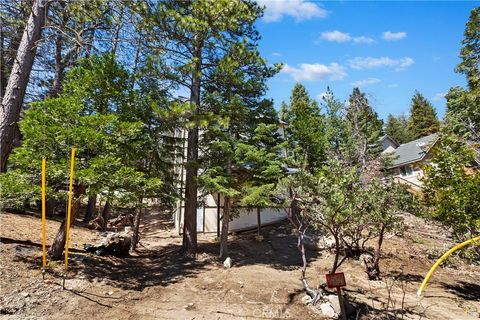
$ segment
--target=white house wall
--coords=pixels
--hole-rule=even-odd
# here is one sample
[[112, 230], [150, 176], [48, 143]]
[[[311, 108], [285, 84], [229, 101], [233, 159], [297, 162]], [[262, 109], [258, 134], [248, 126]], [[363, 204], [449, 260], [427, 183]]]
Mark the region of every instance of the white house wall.
[[[203, 204], [199, 204], [197, 211], [197, 232], [217, 233], [218, 208], [216, 195], [208, 194], [203, 200]], [[185, 163], [187, 155], [186, 142], [188, 135], [186, 130], [177, 130], [175, 134], [178, 137], [183, 139], [183, 152], [179, 153], [176, 159], [175, 170], [178, 180], [178, 190], [183, 196], [185, 189], [184, 185], [186, 176]], [[257, 226], [257, 220], [256, 209], [251, 210], [242, 208], [238, 216], [234, 218], [229, 224], [229, 231], [236, 231], [244, 229], [253, 228]], [[261, 225], [268, 224], [286, 219], [287, 215], [283, 209], [281, 211], [271, 208], [266, 208], [261, 211]], [[183, 200], [177, 201], [177, 206], [172, 218], [174, 222], [175, 228], [179, 234], [183, 231], [183, 227], [185, 204]], [[278, 133], [285, 139], [285, 125], [279, 123]], [[220, 202], [220, 215], [222, 215], [223, 199]], [[286, 150], [282, 150], [282, 155], [286, 157]]]

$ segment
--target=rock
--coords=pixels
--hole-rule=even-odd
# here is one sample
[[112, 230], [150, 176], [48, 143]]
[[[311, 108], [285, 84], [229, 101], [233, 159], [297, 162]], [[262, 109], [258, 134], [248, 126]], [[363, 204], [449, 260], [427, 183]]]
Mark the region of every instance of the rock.
[[341, 312], [340, 303], [339, 305], [338, 296], [336, 295], [328, 295], [327, 298], [328, 301], [337, 314], [340, 314]]
[[184, 306], [183, 307], [184, 310], [190, 310], [194, 308], [194, 303], [190, 303]]
[[367, 253], [364, 253], [360, 255], [359, 260], [361, 264], [361, 265], [365, 267], [365, 261], [369, 264], [371, 264], [372, 263], [374, 258], [373, 257], [371, 254]]
[[468, 313], [469, 315], [475, 318], [480, 318], [480, 313], [478, 312], [472, 311]]
[[264, 239], [265, 238], [261, 235], [257, 235], [256, 237], [255, 235], [255, 240], [258, 242], [262, 242]]
[[225, 268], [231, 268], [232, 266], [232, 261], [230, 257], [227, 257], [224, 262], [223, 264]]
[[[337, 314], [341, 314], [341, 310], [337, 295], [328, 295], [327, 298], [328, 301]], [[346, 314], [347, 316], [353, 313], [354, 312], [354, 308], [349, 302], [345, 296], [343, 296], [343, 300], [345, 308]]]
[[326, 318], [337, 319], [338, 317], [338, 316], [331, 304], [328, 302], [324, 303], [323, 302], [320, 306], [320, 309], [322, 313]]
[[109, 295], [113, 295], [113, 291], [109, 291], [108, 294]]

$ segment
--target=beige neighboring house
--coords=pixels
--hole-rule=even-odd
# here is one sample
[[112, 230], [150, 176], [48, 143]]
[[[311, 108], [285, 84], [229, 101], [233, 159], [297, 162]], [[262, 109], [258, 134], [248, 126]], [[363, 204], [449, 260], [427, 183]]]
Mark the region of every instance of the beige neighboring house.
[[380, 140], [382, 147], [382, 154], [389, 155], [392, 159], [391, 163], [387, 168], [393, 176], [396, 182], [408, 185], [411, 190], [416, 191], [421, 191], [423, 187], [421, 179], [423, 175], [422, 165], [430, 163], [432, 156], [431, 150], [432, 148], [438, 140], [438, 134], [435, 133], [400, 145], [387, 135], [383, 136]]

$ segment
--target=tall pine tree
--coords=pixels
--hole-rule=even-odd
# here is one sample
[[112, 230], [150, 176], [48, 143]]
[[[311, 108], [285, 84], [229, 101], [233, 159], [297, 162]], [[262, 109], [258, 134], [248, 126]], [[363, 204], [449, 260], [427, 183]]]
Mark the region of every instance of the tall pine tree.
[[383, 121], [379, 119], [377, 114], [370, 105], [368, 100], [365, 95], [358, 88], [354, 88], [352, 93], [349, 98], [349, 103], [346, 109], [346, 118], [350, 132], [349, 138], [352, 146], [351, 151], [353, 152], [351, 155], [351, 162], [360, 161], [364, 166], [368, 160], [375, 156], [379, 151], [377, 143], [383, 132]]
[[464, 74], [467, 78], [468, 87], [464, 89], [460, 87], [452, 87], [446, 97], [447, 103], [446, 120], [450, 127], [457, 133], [469, 139], [474, 139], [480, 142], [480, 68], [479, 64], [480, 58], [480, 8], [478, 7], [471, 11], [470, 18], [466, 25], [460, 53], [461, 62], [456, 66], [456, 72]]
[[387, 118], [387, 122], [385, 126], [385, 133], [390, 137], [396, 141], [397, 143], [402, 144], [411, 141], [412, 139], [411, 135], [408, 129], [408, 118], [403, 114], [396, 116], [389, 114]]
[[289, 153], [292, 157], [294, 162], [293, 166], [306, 169], [312, 171], [323, 163], [326, 158], [325, 148], [327, 143], [325, 133], [325, 120], [316, 101], [310, 97], [304, 86], [298, 82], [293, 88], [289, 105], [282, 104], [281, 116], [283, 121], [287, 122], [286, 136], [287, 135]]
[[[185, 191], [185, 207], [183, 237], [183, 250], [186, 255], [195, 256], [197, 248], [196, 220], [198, 188], [197, 179], [199, 165], [198, 161], [199, 135], [200, 118], [204, 112], [201, 101], [207, 86], [212, 85], [221, 85], [216, 78], [221, 73], [221, 69], [236, 64], [246, 54], [251, 54], [259, 61], [263, 61], [256, 50], [259, 35], [254, 23], [262, 14], [262, 8], [253, 2], [238, 0], [221, 0], [212, 2], [208, 0], [182, 1], [160, 1], [153, 5], [150, 1], [143, 0], [138, 7], [138, 11], [143, 18], [142, 26], [149, 38], [149, 45], [155, 47], [166, 56], [166, 67], [163, 75], [188, 91], [192, 111], [190, 117], [191, 124], [188, 128], [187, 157]], [[252, 92], [258, 90], [254, 83], [250, 83]], [[228, 56], [236, 50], [237, 56]]]
[[421, 137], [429, 135], [433, 133], [438, 132], [440, 126], [439, 121], [437, 117], [435, 109], [433, 106], [420, 92], [416, 91], [411, 101], [410, 116], [408, 126], [409, 131], [413, 139], [417, 139]]

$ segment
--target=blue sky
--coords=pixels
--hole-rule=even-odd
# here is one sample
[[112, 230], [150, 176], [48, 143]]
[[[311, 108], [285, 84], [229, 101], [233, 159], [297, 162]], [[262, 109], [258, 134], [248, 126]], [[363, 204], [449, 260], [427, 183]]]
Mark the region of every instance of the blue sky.
[[419, 91], [436, 106], [438, 116], [442, 117], [445, 111], [445, 100], [442, 96], [454, 85], [464, 86], [466, 82], [463, 75], [454, 73], [454, 69], [459, 60], [458, 56], [465, 26], [472, 8], [480, 5], [480, 1], [460, 2], [432, 2], [379, 1], [375, 2], [355, 1], [327, 1], [323, 2], [300, 0], [257, 0], [266, 7], [265, 16], [256, 24], [261, 34], [260, 51], [271, 62], [283, 62], [285, 66], [282, 72], [269, 81], [268, 97], [273, 98], [277, 108], [282, 100], [288, 101], [292, 88], [297, 81], [304, 84], [312, 97], [319, 99], [329, 86], [340, 100], [347, 100], [354, 86], [359, 86], [367, 95], [372, 105], [383, 119], [389, 114], [408, 113], [411, 98], [415, 90]]

